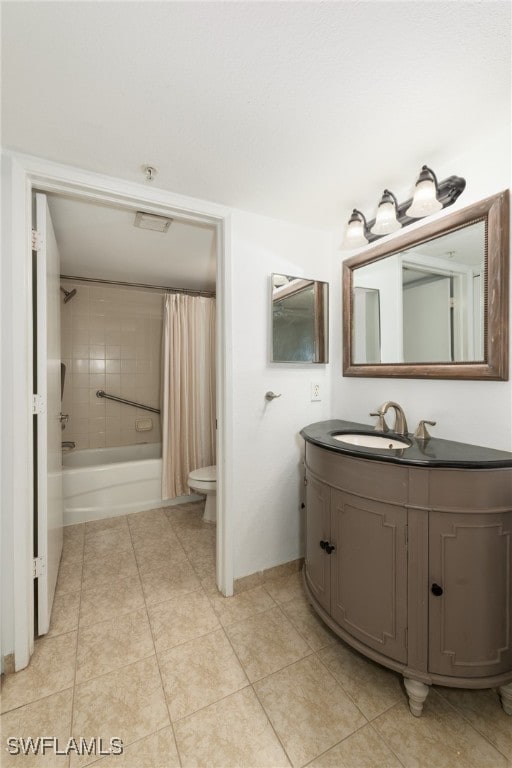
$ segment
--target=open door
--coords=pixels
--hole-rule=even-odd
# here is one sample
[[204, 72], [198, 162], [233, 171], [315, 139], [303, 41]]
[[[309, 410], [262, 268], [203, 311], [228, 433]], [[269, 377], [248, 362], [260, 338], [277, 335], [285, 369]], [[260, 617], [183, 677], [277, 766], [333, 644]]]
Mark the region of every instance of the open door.
[[36, 447], [35, 468], [34, 570], [37, 587], [35, 591], [36, 632], [39, 636], [48, 632], [58, 571], [62, 549], [63, 525], [61, 444], [61, 369], [60, 320], [60, 257], [45, 195], [37, 193], [35, 200], [35, 225], [38, 235], [38, 247], [35, 253], [36, 262], [34, 274], [35, 327], [34, 331], [35, 351], [35, 406], [35, 443]]

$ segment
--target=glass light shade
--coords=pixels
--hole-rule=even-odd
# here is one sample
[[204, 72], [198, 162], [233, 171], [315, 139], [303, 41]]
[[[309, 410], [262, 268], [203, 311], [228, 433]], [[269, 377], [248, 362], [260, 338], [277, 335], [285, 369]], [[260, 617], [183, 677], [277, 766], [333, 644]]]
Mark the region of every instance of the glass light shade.
[[442, 204], [438, 201], [436, 196], [437, 192], [434, 180], [424, 180], [419, 182], [416, 186], [412, 204], [406, 211], [406, 215], [412, 218], [421, 218], [434, 213], [442, 209]]
[[396, 216], [396, 208], [394, 203], [390, 202], [384, 202], [378, 205], [376, 219], [371, 231], [372, 233], [378, 235], [385, 235], [394, 232], [401, 228], [401, 225]]
[[364, 225], [362, 221], [358, 219], [353, 219], [348, 224], [343, 245], [348, 248], [356, 248], [367, 244], [368, 240], [364, 233]]

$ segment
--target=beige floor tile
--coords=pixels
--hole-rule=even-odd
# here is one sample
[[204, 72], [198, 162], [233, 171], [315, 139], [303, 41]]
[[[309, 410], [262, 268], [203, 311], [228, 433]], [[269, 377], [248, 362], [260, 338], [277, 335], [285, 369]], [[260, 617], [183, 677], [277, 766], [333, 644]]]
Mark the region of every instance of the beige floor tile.
[[179, 523], [188, 523], [193, 521], [197, 523], [202, 523], [202, 517], [204, 513], [204, 501], [194, 502], [185, 504], [169, 506], [164, 509], [166, 515], [173, 526]]
[[325, 664], [345, 690], [349, 694], [366, 717], [370, 720], [383, 713], [392, 706], [406, 697], [403, 689], [400, 675], [362, 656], [344, 644], [341, 641], [319, 651], [319, 657]]
[[64, 593], [60, 592], [55, 595], [51, 613], [51, 621], [49, 631], [45, 637], [50, 637], [62, 634], [77, 629], [78, 625], [80, 600], [80, 592]]
[[195, 556], [190, 558], [190, 561], [195, 573], [204, 585], [209, 583], [210, 589], [216, 589], [216, 557], [215, 553], [203, 554], [199, 553]]
[[199, 580], [188, 561], [186, 560], [173, 566], [164, 566], [154, 570], [141, 574], [142, 583], [144, 591], [145, 598], [148, 605], [155, 604], [168, 600], [177, 598], [186, 594], [197, 590], [201, 585]]
[[506, 756], [512, 765], [512, 717], [504, 712], [497, 690], [470, 690], [447, 688], [438, 688], [438, 693], [460, 712], [465, 718]]
[[77, 536], [63, 540], [63, 545], [61, 557], [61, 563], [67, 564], [71, 562], [78, 562], [82, 560], [84, 555], [84, 539]]
[[85, 535], [88, 537], [96, 533], [103, 531], [120, 528], [126, 528], [127, 524], [127, 519], [126, 515], [121, 515], [115, 517], [105, 518], [92, 521], [85, 523]]
[[[106, 743], [113, 737], [120, 738], [125, 746], [170, 725], [156, 657], [151, 657], [75, 686], [72, 732], [75, 738], [102, 737]], [[92, 759], [72, 756], [71, 766], [88, 764]]]
[[248, 685], [247, 679], [223, 630], [219, 630], [190, 641], [158, 655], [158, 660], [170, 713], [173, 721], [180, 719]]
[[145, 607], [135, 612], [123, 615], [80, 629], [78, 639], [76, 683], [90, 679], [150, 656], [156, 653]]
[[75, 525], [64, 526], [63, 531], [63, 537], [65, 543], [68, 539], [78, 538], [83, 541], [85, 535], [85, 523], [73, 524]]
[[145, 527], [150, 526], [155, 523], [167, 522], [167, 517], [164, 508], [156, 508], [149, 510], [145, 510], [141, 512], [134, 513], [127, 515], [127, 521], [131, 530], [138, 528], [144, 529]]
[[177, 742], [183, 768], [197, 768], [201, 766], [212, 768], [284, 768], [290, 764], [268, 720], [251, 688], [247, 688], [176, 723], [175, 728]]
[[318, 650], [322, 648], [333, 644], [337, 642], [337, 637], [324, 623], [319, 617], [304, 597], [299, 597], [289, 602], [282, 604], [281, 608], [301, 635], [302, 635], [313, 650]]
[[81, 559], [76, 562], [72, 561], [64, 562], [60, 563], [56, 587], [56, 595], [60, 594], [76, 592], [81, 589], [82, 581], [83, 560]]
[[164, 515], [163, 521], [153, 521], [144, 525], [130, 526], [130, 531], [133, 544], [135, 550], [155, 548], [160, 543], [165, 544], [169, 550], [179, 545], [178, 538]]
[[132, 549], [132, 544], [128, 526], [126, 525], [103, 530], [90, 534], [86, 534], [84, 550], [84, 557], [85, 559], [107, 555], [116, 552], [128, 551]]
[[[376, 733], [370, 724], [368, 724], [322, 755], [308, 764], [308, 768], [402, 768], [402, 764], [390, 750], [381, 738]], [[434, 765], [428, 768], [435, 768]]]
[[34, 651], [29, 666], [18, 672], [3, 677], [1, 705], [4, 712], [37, 700], [63, 690], [72, 686], [74, 680], [77, 635], [76, 631], [54, 637], [41, 639], [36, 642]]
[[277, 579], [269, 581], [265, 580], [265, 588], [276, 602], [280, 604], [304, 597], [305, 593], [303, 582], [302, 573], [299, 571], [283, 576]]
[[265, 582], [266, 582], [275, 580], [287, 575], [291, 575], [302, 570], [303, 564], [303, 557], [295, 560], [263, 570], [263, 577]]
[[431, 691], [427, 697], [421, 717], [417, 718], [410, 714], [408, 703], [404, 701], [397, 704], [373, 721], [374, 727], [403, 764], [420, 768], [453, 768], [459, 766], [466, 768], [505, 768], [509, 765], [508, 761], [459, 714], [448, 705], [435, 691]]
[[249, 678], [252, 682], [273, 673], [311, 653], [311, 649], [282, 612], [278, 606], [274, 608], [226, 628], [226, 632]]
[[216, 588], [208, 592], [208, 596], [211, 602], [213, 608], [218, 616], [221, 623], [225, 626], [235, 623], [275, 607], [275, 603], [263, 587], [260, 586], [253, 589], [245, 591], [231, 597], [224, 597]]
[[82, 577], [82, 585], [83, 589], [89, 589], [98, 587], [104, 584], [110, 584], [114, 581], [131, 577], [138, 577], [138, 570], [137, 565], [133, 551], [130, 550], [122, 552], [115, 552], [100, 557], [88, 558], [84, 561]]
[[234, 585], [234, 594], [236, 595], [240, 593], [254, 588], [263, 584], [263, 573], [264, 572], [260, 571], [249, 575], [235, 580]]
[[96, 623], [124, 614], [130, 613], [144, 606], [144, 599], [139, 576], [109, 582], [87, 589], [83, 589], [80, 610], [80, 627]]
[[[21, 707], [1, 716], [0, 721], [1, 740], [0, 751], [2, 768], [24, 768], [40, 766], [50, 766], [50, 768], [67, 768], [69, 760], [69, 756], [59, 756], [55, 754], [55, 750], [64, 751], [68, 743], [71, 731], [72, 697], [72, 688], [65, 690]], [[12, 753], [18, 748], [23, 749], [19, 741], [15, 744], [6, 740], [13, 737], [19, 739], [37, 738], [37, 737], [50, 736], [56, 739], [56, 750], [48, 747], [44, 752], [39, 748], [36, 755], [32, 752], [26, 755]]]
[[135, 548], [135, 556], [140, 574], [147, 573], [160, 569], [164, 567], [177, 567], [181, 564], [188, 561], [187, 555], [179, 543], [175, 544], [170, 548], [166, 541], [160, 542], [155, 541], [144, 547], [139, 548]]
[[203, 590], [199, 590], [178, 598], [154, 605], [149, 606], [148, 610], [156, 651], [163, 651], [190, 640], [208, 633], [219, 628], [220, 624]]
[[172, 728], [168, 727], [127, 746], [124, 750], [122, 755], [114, 755], [106, 757], [92, 764], [98, 768], [181, 768], [173, 733]]
[[186, 530], [176, 527], [174, 529], [176, 535], [188, 556], [193, 559], [198, 555], [210, 555], [215, 553], [216, 549], [216, 535], [214, 526], [208, 526], [208, 528], [202, 527], [195, 530]]
[[278, 735], [293, 765], [301, 766], [313, 759], [365, 724], [366, 720], [343, 690], [321, 663], [316, 656], [310, 656], [254, 684], [255, 691]]

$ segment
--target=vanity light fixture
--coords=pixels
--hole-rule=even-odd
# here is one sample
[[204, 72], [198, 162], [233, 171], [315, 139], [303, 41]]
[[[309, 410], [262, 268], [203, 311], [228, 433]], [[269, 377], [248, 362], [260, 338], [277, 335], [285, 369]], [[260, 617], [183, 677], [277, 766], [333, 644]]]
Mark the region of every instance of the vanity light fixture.
[[421, 218], [435, 213], [443, 208], [443, 204], [437, 199], [437, 195], [438, 187], [436, 175], [428, 166], [424, 165], [423, 166], [417, 181], [412, 204], [405, 213], [410, 217], [415, 218]]
[[371, 229], [371, 232], [376, 235], [385, 235], [396, 231], [402, 227], [402, 224], [398, 221], [397, 216], [398, 203], [394, 194], [385, 188], [378, 207], [375, 223]]
[[354, 209], [349, 220], [343, 244], [344, 248], [348, 249], [361, 247], [383, 236], [391, 233], [419, 219], [437, 212], [453, 204], [464, 190], [466, 185], [465, 179], [457, 176], [450, 176], [439, 183], [433, 170], [424, 164], [417, 180], [413, 197], [402, 203], [398, 203], [396, 198], [390, 190], [385, 189], [379, 204], [376, 217], [368, 222], [361, 211]]
[[354, 208], [352, 214], [349, 220], [345, 236], [344, 245], [347, 248], [356, 248], [367, 244], [369, 240], [366, 235], [368, 230], [368, 226], [364, 213]]

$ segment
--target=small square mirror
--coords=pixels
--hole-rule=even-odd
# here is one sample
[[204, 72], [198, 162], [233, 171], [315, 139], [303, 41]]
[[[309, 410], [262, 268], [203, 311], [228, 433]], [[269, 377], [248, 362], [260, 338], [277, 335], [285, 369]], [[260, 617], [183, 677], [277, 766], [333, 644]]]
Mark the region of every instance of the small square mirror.
[[272, 335], [271, 362], [314, 363], [328, 363], [328, 283], [304, 278], [274, 273], [271, 277], [271, 319]]

